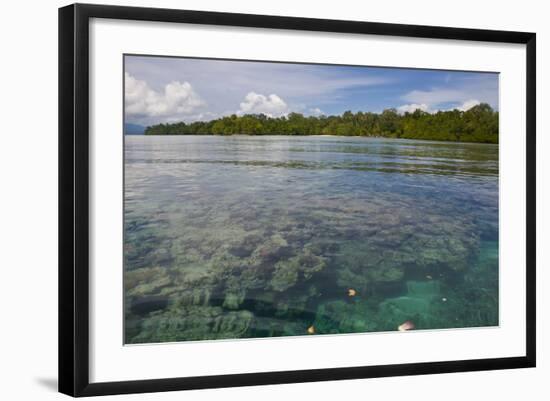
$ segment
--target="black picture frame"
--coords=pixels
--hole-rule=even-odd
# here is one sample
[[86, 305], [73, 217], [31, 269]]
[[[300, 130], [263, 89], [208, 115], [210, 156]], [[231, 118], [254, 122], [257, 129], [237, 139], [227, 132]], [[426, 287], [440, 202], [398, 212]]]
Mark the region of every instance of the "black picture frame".
[[[212, 12], [98, 5], [74, 4], [59, 9], [59, 343], [59, 391], [72, 396], [88, 396], [242, 386], [411, 375], [534, 367], [536, 362], [535, 267], [536, 206], [535, 202], [536, 86], [536, 34], [532, 33], [348, 21]], [[279, 29], [475, 41], [524, 44], [526, 48], [526, 169], [527, 201], [526, 220], [526, 355], [518, 357], [466, 360], [389, 365], [205, 376], [94, 383], [89, 382], [89, 268], [88, 263], [89, 247], [89, 99], [89, 22], [91, 18], [98, 18]]]

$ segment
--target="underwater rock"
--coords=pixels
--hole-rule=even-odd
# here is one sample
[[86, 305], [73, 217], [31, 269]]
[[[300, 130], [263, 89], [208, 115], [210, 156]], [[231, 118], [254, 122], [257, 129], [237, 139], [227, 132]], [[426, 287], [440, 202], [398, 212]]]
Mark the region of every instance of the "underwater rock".
[[337, 273], [337, 284], [341, 287], [355, 286], [362, 292], [368, 287], [376, 287], [376, 283], [397, 282], [406, 277], [424, 276], [433, 272], [457, 272], [465, 270], [470, 266], [479, 249], [479, 237], [470, 216], [460, 217], [455, 214], [450, 217], [426, 210], [422, 217], [416, 216], [416, 225], [409, 224], [399, 225], [403, 222], [411, 221], [410, 213], [405, 208], [392, 210], [392, 213], [383, 212], [369, 215], [368, 226], [363, 226], [376, 233], [369, 236], [361, 236], [362, 240], [347, 241], [341, 245], [330, 265], [334, 265]]
[[170, 291], [163, 291], [162, 294], [165, 295], [170, 296], [178, 307], [199, 306], [203, 305], [205, 306], [210, 304], [211, 298], [213, 293], [213, 289], [208, 287], [202, 288], [198, 287], [194, 289], [180, 288], [174, 286], [170, 288]]
[[251, 323], [247, 333], [254, 337], [292, 336], [305, 335], [308, 325], [309, 324], [301, 321], [285, 318], [263, 317], [255, 317]]
[[298, 279], [298, 275], [300, 267], [296, 259], [293, 260], [279, 261], [275, 266], [275, 268], [270, 284], [272, 289], [282, 292], [293, 286], [297, 283]]
[[146, 296], [144, 297], [134, 298], [131, 302], [130, 309], [132, 313], [139, 315], [144, 315], [157, 310], [162, 310], [166, 308], [169, 303], [169, 298], [162, 296]]
[[371, 318], [374, 314], [369, 305], [365, 302], [350, 303], [343, 301], [331, 301], [322, 304], [318, 307], [314, 323], [319, 333], [324, 334], [348, 333], [376, 331], [376, 322]]
[[220, 307], [212, 307], [196, 306], [187, 308], [181, 307], [176, 311], [171, 311], [144, 319], [141, 324], [139, 334], [129, 339], [129, 343], [140, 343], [174, 341], [197, 340], [233, 338], [238, 338], [244, 335], [252, 322], [253, 316], [251, 312], [245, 311], [238, 311], [224, 312]]
[[288, 245], [287, 241], [279, 234], [276, 234], [271, 236], [269, 240], [258, 247], [254, 252], [265, 262], [275, 262], [280, 259], [289, 256], [291, 248]]
[[166, 269], [167, 268], [157, 267], [150, 268], [142, 268], [124, 272], [124, 284], [126, 296], [140, 296], [156, 294], [166, 287], [172, 285], [172, 281]]
[[124, 227], [125, 231], [124, 246], [124, 261], [125, 271], [128, 271], [140, 268], [150, 268], [156, 266], [168, 266], [172, 262], [171, 245], [171, 240], [164, 230], [158, 228], [160, 227], [165, 228], [167, 224], [167, 218], [161, 214], [153, 213], [148, 216], [141, 216], [138, 218], [126, 216]]
[[308, 309], [307, 305], [311, 297], [308, 293], [303, 293], [289, 297], [283, 293], [275, 303], [276, 310], [275, 312], [275, 316], [293, 319], [295, 318], [300, 319], [313, 319], [314, 315], [314, 311]]
[[172, 260], [172, 258], [171, 253], [169, 249], [163, 247], [159, 247], [149, 253], [148, 258], [152, 264], [156, 265], [165, 266], [170, 264]]
[[345, 265], [337, 269], [337, 282], [338, 287], [344, 288], [348, 288], [350, 284], [353, 284], [356, 289], [362, 293], [365, 293], [369, 287], [370, 283], [370, 279], [358, 269], [352, 268], [349, 265]]
[[304, 249], [302, 253], [297, 256], [299, 265], [305, 279], [307, 280], [311, 278], [313, 274], [321, 271], [325, 268], [326, 264], [326, 260], [322, 257], [314, 254], [308, 249]]
[[258, 289], [266, 287], [269, 279], [270, 272], [261, 265], [255, 264], [246, 267], [241, 270], [238, 276], [238, 285], [237, 287], [248, 290], [249, 289]]
[[[377, 267], [368, 269], [367, 275], [372, 282], [390, 282], [397, 281], [401, 280], [404, 276], [404, 267], [402, 266], [387, 265], [384, 263], [380, 263]], [[391, 263], [391, 261], [388, 262]]]
[[225, 293], [225, 299], [224, 297], [223, 307], [229, 309], [238, 309], [239, 307], [243, 302], [245, 298], [245, 293], [246, 292], [242, 291], [240, 293], [230, 292]]
[[299, 253], [298, 255], [286, 260], [282, 260], [276, 263], [274, 272], [270, 282], [271, 288], [277, 291], [284, 291], [298, 283], [301, 274], [305, 280], [309, 280], [314, 274], [323, 270], [326, 265], [325, 258], [313, 254], [308, 248]]
[[249, 234], [244, 237], [240, 242], [233, 245], [229, 250], [231, 254], [240, 258], [247, 258], [252, 254], [263, 238], [260, 234]]

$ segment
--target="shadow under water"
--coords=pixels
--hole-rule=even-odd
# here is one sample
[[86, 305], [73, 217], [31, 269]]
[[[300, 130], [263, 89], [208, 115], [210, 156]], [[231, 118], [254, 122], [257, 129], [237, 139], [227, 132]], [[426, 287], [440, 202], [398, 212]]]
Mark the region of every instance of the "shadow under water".
[[405, 321], [412, 321], [417, 329], [498, 326], [498, 145], [463, 144], [363, 138], [248, 136], [148, 137], [125, 137], [124, 257], [125, 317], [125, 343], [136, 343], [385, 331], [392, 331]]

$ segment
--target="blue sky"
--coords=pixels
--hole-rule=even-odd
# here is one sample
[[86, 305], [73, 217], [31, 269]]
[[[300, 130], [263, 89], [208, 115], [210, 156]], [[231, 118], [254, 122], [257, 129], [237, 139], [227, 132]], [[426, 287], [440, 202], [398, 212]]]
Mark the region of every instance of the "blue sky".
[[396, 108], [399, 112], [412, 111], [418, 108], [430, 112], [456, 108], [465, 110], [481, 102], [489, 103], [494, 109], [498, 109], [498, 73], [489, 73], [348, 66], [300, 64], [135, 56], [125, 56], [125, 122], [148, 125], [164, 122], [208, 120], [231, 114], [263, 113], [275, 117], [297, 112], [307, 115], [337, 115], [347, 110], [380, 112], [388, 108]]

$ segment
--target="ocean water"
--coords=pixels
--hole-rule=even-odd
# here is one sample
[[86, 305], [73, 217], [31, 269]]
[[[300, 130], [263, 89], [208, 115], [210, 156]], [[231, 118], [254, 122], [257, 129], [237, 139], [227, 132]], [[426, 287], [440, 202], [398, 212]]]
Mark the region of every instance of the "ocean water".
[[125, 145], [124, 248], [125, 343], [141, 343], [393, 331], [406, 322], [416, 330], [493, 326], [498, 325], [498, 145], [345, 137], [231, 136], [126, 136]]

